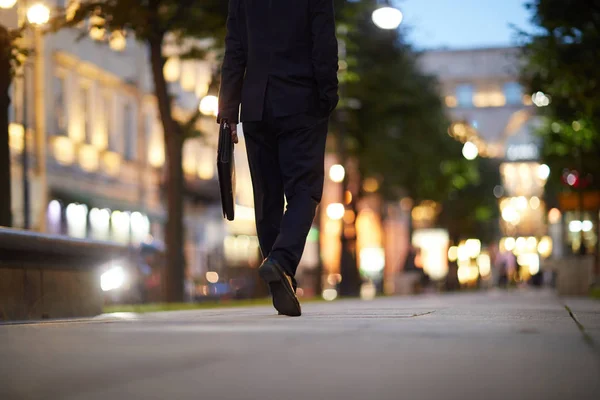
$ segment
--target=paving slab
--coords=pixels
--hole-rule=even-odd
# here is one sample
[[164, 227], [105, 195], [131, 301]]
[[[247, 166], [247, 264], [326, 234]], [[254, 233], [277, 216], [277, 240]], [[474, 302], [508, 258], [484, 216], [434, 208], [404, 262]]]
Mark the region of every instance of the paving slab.
[[[104, 317], [88, 321], [0, 326], [0, 399], [54, 399], [77, 400], [112, 399], [421, 399], [600, 399], [600, 357], [580, 331], [560, 300], [552, 292], [495, 292], [376, 299], [372, 301], [344, 301], [305, 304], [302, 318], [279, 317], [268, 307], [204, 310]], [[592, 324], [598, 323], [598, 315], [592, 313], [588, 316]]]

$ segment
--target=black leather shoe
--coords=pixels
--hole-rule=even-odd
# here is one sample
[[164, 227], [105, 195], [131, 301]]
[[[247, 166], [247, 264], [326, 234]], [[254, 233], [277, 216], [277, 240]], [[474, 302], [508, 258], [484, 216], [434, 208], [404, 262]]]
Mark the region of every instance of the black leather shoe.
[[259, 276], [268, 284], [273, 300], [273, 304], [276, 310], [281, 314], [289, 316], [301, 316], [301, 310], [300, 304], [293, 287], [293, 280], [274, 260], [266, 259], [259, 268]]

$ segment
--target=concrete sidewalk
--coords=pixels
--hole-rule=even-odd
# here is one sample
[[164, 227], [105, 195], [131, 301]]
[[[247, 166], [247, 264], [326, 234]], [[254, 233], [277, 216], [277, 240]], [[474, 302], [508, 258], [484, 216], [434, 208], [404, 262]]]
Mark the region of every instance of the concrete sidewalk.
[[[559, 298], [548, 292], [489, 292], [425, 297], [378, 299], [370, 302], [352, 301], [306, 304], [302, 318], [279, 317], [268, 307], [159, 313], [125, 317], [121, 322], [100, 319], [92, 322], [0, 326], [0, 399], [283, 399], [600, 399], [600, 357], [597, 340], [587, 340]], [[573, 313], [591, 334], [600, 326], [600, 302], [567, 299]]]

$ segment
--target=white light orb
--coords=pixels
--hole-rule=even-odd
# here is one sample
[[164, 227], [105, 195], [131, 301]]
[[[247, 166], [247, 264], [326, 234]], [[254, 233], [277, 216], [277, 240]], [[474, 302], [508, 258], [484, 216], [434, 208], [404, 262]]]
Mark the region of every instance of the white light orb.
[[329, 173], [330, 179], [334, 182], [339, 183], [343, 181], [345, 177], [345, 170], [343, 166], [339, 164], [334, 164], [330, 169]]
[[210, 271], [206, 273], [206, 278], [209, 283], [216, 283], [219, 281], [219, 277], [218, 273], [213, 271]]
[[395, 8], [391, 7], [383, 7], [376, 10], [372, 13], [372, 19], [375, 25], [381, 29], [390, 30], [397, 29], [401, 23], [403, 19], [403, 15], [401, 11]]
[[49, 21], [50, 17], [50, 9], [45, 5], [41, 3], [36, 3], [30, 7], [27, 11], [27, 19], [29, 23], [40, 26], [45, 24]]
[[479, 151], [477, 147], [474, 143], [470, 142], [466, 142], [463, 147], [462, 152], [463, 156], [468, 160], [473, 160], [477, 158], [479, 154]]
[[9, 9], [13, 7], [16, 4], [17, 0], [0, 0], [0, 8], [5, 9]]
[[332, 203], [327, 206], [326, 212], [328, 217], [333, 220], [341, 220], [343, 217], [345, 213], [345, 208], [343, 204], [339, 203]]
[[171, 83], [176, 82], [179, 78], [181, 70], [181, 61], [176, 57], [169, 57], [165, 63], [163, 69], [163, 73], [166, 81]]
[[200, 112], [204, 115], [209, 116], [218, 116], [218, 97], [211, 95], [203, 97], [201, 101], [199, 107]]
[[544, 180], [544, 181], [547, 180], [551, 172], [549, 166], [545, 164], [543, 164], [538, 167], [538, 169], [537, 174], [539, 179]]

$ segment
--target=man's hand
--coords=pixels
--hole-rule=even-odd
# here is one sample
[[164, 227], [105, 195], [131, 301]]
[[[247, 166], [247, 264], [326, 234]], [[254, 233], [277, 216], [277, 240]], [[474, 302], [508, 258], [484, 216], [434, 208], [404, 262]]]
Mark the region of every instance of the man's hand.
[[230, 126], [232, 139], [234, 143], [234, 144], [238, 144], [239, 140], [237, 133], [237, 124], [233, 123], [234, 124], [230, 123], [229, 126]]

